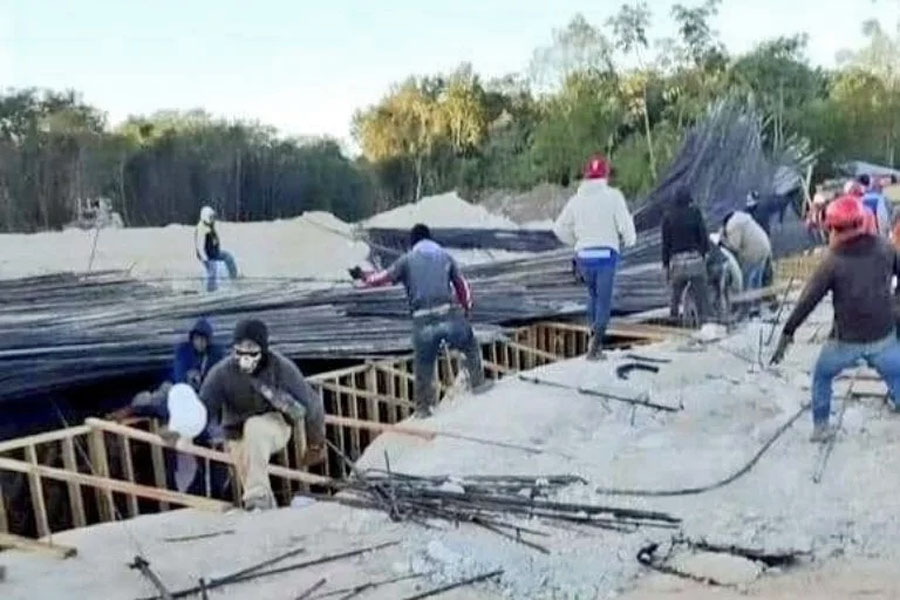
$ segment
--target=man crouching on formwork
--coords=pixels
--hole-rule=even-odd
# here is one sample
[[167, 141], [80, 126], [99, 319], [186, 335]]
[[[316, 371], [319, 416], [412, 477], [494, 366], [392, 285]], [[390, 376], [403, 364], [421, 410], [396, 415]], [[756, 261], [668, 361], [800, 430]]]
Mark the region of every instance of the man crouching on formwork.
[[274, 508], [276, 504], [267, 469], [271, 456], [284, 448], [289, 441], [293, 425], [305, 422], [307, 449], [301, 462], [305, 467], [324, 460], [325, 434], [323, 399], [309, 386], [296, 364], [270, 348], [266, 324], [258, 320], [241, 320], [234, 329], [232, 357], [217, 364], [210, 372], [202, 386], [199, 396], [208, 409], [210, 429], [222, 429], [243, 490], [243, 505], [248, 510]]
[[851, 196], [844, 196], [832, 202], [827, 208], [825, 222], [831, 237], [831, 243], [826, 255], [808, 282], [794, 310], [785, 324], [779, 344], [771, 360], [774, 365], [782, 361], [795, 332], [824, 296], [831, 290], [834, 312], [833, 336], [822, 349], [814, 368], [812, 390], [812, 405], [814, 429], [811, 442], [827, 442], [836, 433], [829, 425], [833, 380], [842, 371], [863, 361], [876, 370], [888, 385], [894, 409], [900, 409], [900, 344], [896, 336], [891, 293], [892, 277], [900, 274], [900, 257], [888, 241], [866, 230], [865, 209], [859, 199]]
[[[472, 391], [478, 393], [490, 387], [485, 380], [480, 347], [467, 317], [473, 308], [471, 291], [455, 260], [433, 239], [429, 228], [423, 224], [415, 224], [410, 233], [411, 249], [385, 270], [366, 275], [359, 266], [349, 270], [351, 276], [370, 287], [400, 283], [405, 287], [413, 320], [414, 376], [415, 415], [420, 418], [429, 417], [437, 400], [435, 381], [435, 366], [442, 344], [465, 353], [465, 365]], [[455, 291], [458, 306], [454, 305], [451, 289]]]

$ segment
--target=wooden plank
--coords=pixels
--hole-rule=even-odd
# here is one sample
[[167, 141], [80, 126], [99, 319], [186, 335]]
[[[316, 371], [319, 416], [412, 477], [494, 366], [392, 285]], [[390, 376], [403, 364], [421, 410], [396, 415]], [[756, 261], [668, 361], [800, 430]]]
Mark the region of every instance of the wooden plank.
[[526, 365], [530, 365], [529, 368], [533, 368], [533, 357], [536, 356], [542, 357], [554, 362], [561, 360], [561, 357], [551, 353], [508, 340], [500, 342], [513, 348], [524, 352], [528, 355], [532, 356], [532, 360]]
[[[760, 300], [781, 294], [788, 288], [789, 282], [784, 282], [765, 288], [750, 290], [735, 295], [731, 297], [731, 304], [740, 304]], [[800, 289], [801, 285], [796, 288]]]
[[9, 531], [9, 525], [7, 512], [6, 507], [6, 498], [3, 489], [2, 482], [0, 482], [0, 533], [5, 533]]
[[[378, 399], [378, 382], [377, 373], [371, 363], [364, 376], [365, 377], [366, 407], [366, 416], [367, 420], [376, 421], [380, 420], [379, 400]], [[367, 444], [371, 443], [372, 437], [371, 432], [367, 432]]]
[[[42, 538], [50, 535], [50, 529], [41, 476], [36, 472], [32, 471], [28, 473], [29, 489], [31, 498], [31, 502], [35, 520], [37, 535]], [[25, 446], [25, 452], [26, 460], [33, 465], [38, 466], [37, 452], [34, 445]]]
[[[119, 448], [120, 460], [122, 463], [125, 480], [131, 483], [135, 483], [135, 475], [133, 462], [129, 439], [124, 436], [120, 436], [119, 440], [120, 444]], [[139, 513], [137, 497], [129, 494], [126, 498], [126, 507], [129, 517], [136, 517]]]
[[70, 472], [63, 469], [41, 465], [32, 465], [27, 462], [6, 458], [0, 458], [0, 469], [28, 474], [35, 472], [45, 478], [66, 482], [73, 482], [93, 487], [107, 493], [111, 496], [112, 492], [127, 494], [134, 494], [140, 497], [163, 501], [209, 511], [221, 512], [230, 509], [232, 505], [226, 502], [156, 488], [88, 474]]
[[[161, 447], [172, 447], [159, 436], [142, 430], [131, 428], [115, 423], [94, 418], [85, 419], [85, 424], [94, 429], [121, 435], [125, 435], [134, 440], [141, 441]], [[268, 465], [269, 474], [275, 476], [313, 484], [325, 484], [332, 483], [331, 479], [317, 475], [289, 469], [275, 465]], [[208, 448], [187, 444], [179, 444], [178, 451], [200, 457], [206, 458], [234, 466], [230, 454]]]
[[[347, 416], [354, 419], [359, 419], [359, 414], [358, 405], [359, 399], [356, 388], [356, 375], [344, 376], [349, 377], [347, 397], [349, 403]], [[361, 446], [360, 431], [358, 428], [350, 429], [350, 456], [351, 460], [357, 460], [361, 453]]]
[[[93, 476], [105, 479], [109, 478], [110, 474], [104, 434], [102, 430], [93, 430], [88, 434], [89, 444], [89, 451]], [[114, 520], [116, 515], [116, 511], [112, 492], [106, 488], [96, 488], [96, 499], [101, 521], [106, 522]]]
[[[151, 461], [155, 484], [157, 488], [164, 489], [168, 489], [164, 451], [161, 446], [151, 445]], [[159, 430], [159, 422], [155, 419], [150, 419], [149, 431], [153, 434], [158, 436]], [[165, 503], [161, 503], [159, 506], [160, 511], [165, 511], [169, 510], [169, 506]]]
[[[74, 528], [84, 527], [87, 523], [81, 486], [72, 482], [67, 482], [67, 488], [72, 518], [72, 524]], [[74, 445], [74, 441], [72, 437], [62, 438], [62, 451], [64, 468], [69, 471], [75, 472], [79, 472]]]
[[362, 365], [357, 365], [341, 369], [318, 374], [306, 377], [307, 381], [311, 383], [320, 383], [331, 380], [336, 380], [343, 376], [356, 374], [365, 372], [368, 367], [367, 363]]
[[432, 440], [437, 434], [433, 432], [402, 425], [395, 425], [336, 416], [330, 415], [326, 415], [326, 422], [335, 426], [362, 428], [380, 432], [393, 432], [423, 438], [421, 439]]
[[[392, 372], [383, 371], [386, 381], [386, 395], [403, 401], [397, 394], [397, 380], [398, 378], [396, 374]], [[393, 405], [387, 405], [385, 408], [385, 414], [390, 421], [390, 416], [395, 410]], [[405, 381], [400, 378], [400, 384], [405, 386]], [[381, 421], [380, 415], [377, 420]]]
[[[497, 342], [495, 341], [489, 345], [488, 354], [488, 359], [483, 361], [483, 364], [497, 364]], [[497, 380], [500, 378], [501, 372], [495, 369], [491, 369], [492, 374], [494, 379]]]
[[40, 553], [63, 559], [75, 556], [77, 555], [77, 549], [73, 547], [55, 544], [23, 537], [8, 533], [0, 533], [0, 547]]
[[6, 452], [12, 450], [23, 449], [30, 445], [37, 445], [45, 443], [57, 441], [68, 438], [89, 433], [89, 428], [82, 426], [76, 426], [42, 433], [13, 439], [0, 442], [0, 453]]

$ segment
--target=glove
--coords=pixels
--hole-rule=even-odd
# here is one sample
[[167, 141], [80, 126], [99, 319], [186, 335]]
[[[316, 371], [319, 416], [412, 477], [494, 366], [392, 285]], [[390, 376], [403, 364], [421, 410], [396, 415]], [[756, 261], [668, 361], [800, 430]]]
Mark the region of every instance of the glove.
[[314, 444], [310, 443], [300, 461], [301, 466], [310, 466], [318, 464], [324, 461], [326, 457], [325, 447], [324, 443]]
[[360, 266], [355, 266], [347, 270], [350, 276], [354, 280], [361, 281], [365, 279], [365, 275]]
[[260, 395], [274, 408], [286, 416], [294, 424], [302, 422], [306, 415], [306, 411], [305, 407], [288, 393], [274, 389], [270, 386], [258, 380], [253, 379], [253, 386]]
[[793, 343], [793, 339], [792, 335], [782, 333], [775, 351], [770, 360], [770, 365], [777, 365], [782, 362], [789, 346]]

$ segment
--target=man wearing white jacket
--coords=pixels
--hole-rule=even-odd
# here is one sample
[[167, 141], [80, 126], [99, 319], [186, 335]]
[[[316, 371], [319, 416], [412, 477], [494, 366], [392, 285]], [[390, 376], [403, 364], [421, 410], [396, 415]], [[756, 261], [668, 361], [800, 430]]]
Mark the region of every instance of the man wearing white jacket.
[[207, 291], [212, 292], [218, 288], [218, 262], [225, 262], [231, 280], [238, 276], [236, 263], [232, 255], [220, 248], [220, 242], [215, 227], [216, 214], [213, 208], [205, 205], [201, 210], [200, 219], [195, 229], [195, 250], [197, 258], [202, 262], [207, 273]]
[[603, 358], [602, 343], [611, 313], [614, 278], [621, 247], [631, 247], [637, 242], [634, 223], [622, 192], [608, 184], [610, 166], [604, 156], [596, 155], [586, 165], [583, 179], [576, 193], [568, 202], [554, 224], [554, 233], [562, 242], [575, 248], [577, 266], [589, 292], [588, 317], [592, 327], [592, 335], [587, 360], [597, 360]]

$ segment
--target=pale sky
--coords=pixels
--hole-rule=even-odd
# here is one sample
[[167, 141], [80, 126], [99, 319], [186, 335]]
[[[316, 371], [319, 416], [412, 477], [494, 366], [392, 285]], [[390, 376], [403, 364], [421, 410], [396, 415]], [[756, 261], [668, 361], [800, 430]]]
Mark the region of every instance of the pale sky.
[[[284, 135], [330, 135], [346, 141], [353, 110], [378, 102], [392, 84], [410, 75], [449, 71], [465, 60], [486, 78], [525, 70], [535, 48], [549, 44], [552, 30], [561, 28], [579, 11], [593, 24], [602, 25], [622, 1], [524, 0], [107, 0], [0, 0], [0, 86], [73, 88], [83, 93], [84, 100], [106, 111], [113, 125], [131, 114], [147, 114], [159, 109], [203, 108], [217, 116], [245, 118], [276, 126]], [[900, 19], [900, 0], [725, 0], [713, 24], [731, 52], [746, 51], [761, 39], [804, 32], [810, 35], [809, 53], [814, 63], [831, 66], [839, 49], [861, 46], [861, 22], [876, 17], [892, 32]], [[669, 0], [648, 0], [654, 15], [653, 39], [673, 35]], [[700, 0], [682, 0], [688, 7]]]

